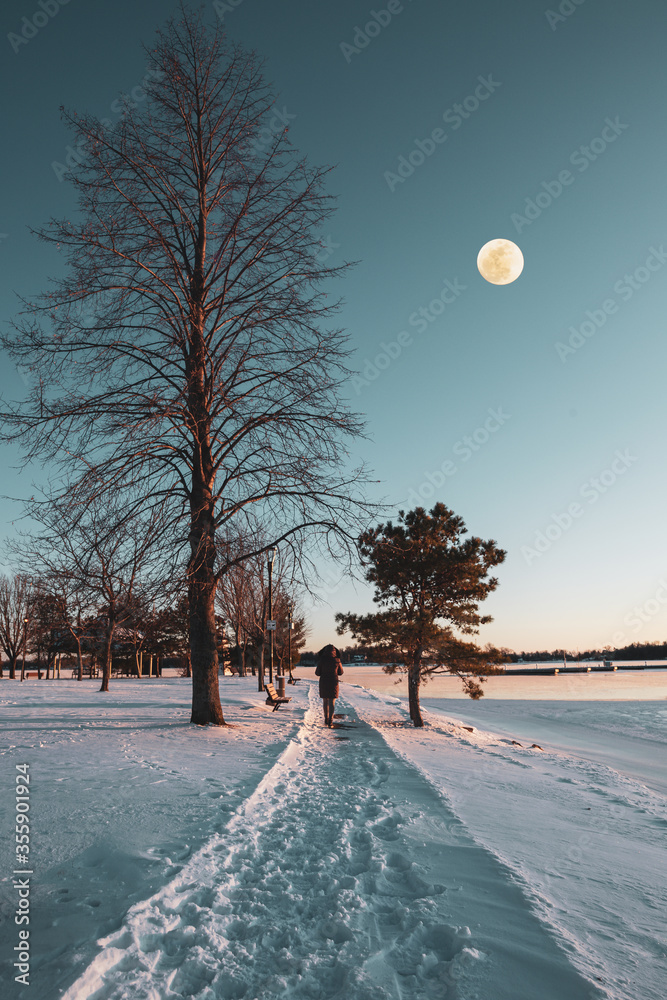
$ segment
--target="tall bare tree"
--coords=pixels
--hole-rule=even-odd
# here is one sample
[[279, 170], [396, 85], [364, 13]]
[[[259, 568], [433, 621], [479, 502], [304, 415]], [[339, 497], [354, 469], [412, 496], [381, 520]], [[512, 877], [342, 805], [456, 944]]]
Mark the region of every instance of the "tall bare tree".
[[25, 620], [29, 612], [32, 593], [31, 579], [27, 575], [19, 573], [10, 578], [4, 574], [0, 575], [0, 645], [8, 657], [10, 679], [16, 679], [16, 663], [23, 647], [25, 638]]
[[224, 724], [218, 688], [214, 601], [217, 580], [231, 565], [218, 553], [218, 533], [241, 531], [250, 515], [263, 523], [268, 545], [310, 531], [326, 546], [346, 545], [369, 520], [362, 493], [363, 472], [350, 469], [345, 443], [360, 433], [360, 422], [341, 401], [339, 387], [348, 378], [346, 338], [330, 322], [337, 305], [324, 289], [345, 267], [330, 268], [322, 261], [323, 227], [334, 206], [323, 188], [328, 170], [311, 168], [294, 150], [285, 130], [266, 145], [260, 137], [275, 103], [255, 56], [227, 43], [219, 24], [207, 28], [203, 12], [189, 13], [183, 5], [148, 52], [155, 68], [141, 109], [128, 105], [117, 123], [107, 127], [91, 116], [62, 112], [87, 157], [70, 175], [79, 197], [80, 217], [53, 222], [38, 235], [60, 249], [70, 271], [49, 292], [32, 303], [2, 345], [35, 381], [28, 403], [5, 406], [5, 438], [21, 440], [27, 457], [53, 461], [82, 503], [133, 483], [137, 503], [166, 506], [187, 552], [194, 723]]

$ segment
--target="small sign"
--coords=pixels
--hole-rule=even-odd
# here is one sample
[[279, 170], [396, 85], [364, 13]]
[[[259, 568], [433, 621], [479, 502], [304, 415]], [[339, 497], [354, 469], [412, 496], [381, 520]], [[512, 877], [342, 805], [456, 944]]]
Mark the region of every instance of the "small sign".
[[266, 626], [267, 630], [271, 631], [276, 630], [276, 621], [274, 620], [268, 620]]

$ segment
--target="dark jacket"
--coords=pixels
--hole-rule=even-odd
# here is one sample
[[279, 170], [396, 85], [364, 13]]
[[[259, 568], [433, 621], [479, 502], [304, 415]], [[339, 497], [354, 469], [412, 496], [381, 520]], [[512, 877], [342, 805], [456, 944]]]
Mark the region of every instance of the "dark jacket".
[[319, 657], [315, 673], [319, 678], [319, 695], [321, 698], [334, 699], [338, 697], [339, 693], [339, 687], [338, 676], [343, 674], [343, 670], [341, 662], [339, 658], [327, 652]]

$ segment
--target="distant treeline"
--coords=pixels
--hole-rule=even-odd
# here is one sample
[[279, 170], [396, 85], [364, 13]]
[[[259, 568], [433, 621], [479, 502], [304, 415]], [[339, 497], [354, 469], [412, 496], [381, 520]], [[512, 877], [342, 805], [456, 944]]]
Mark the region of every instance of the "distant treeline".
[[656, 642], [646, 643], [633, 643], [627, 646], [614, 649], [610, 647], [581, 651], [571, 651], [560, 649], [549, 651], [522, 651], [518, 653], [507, 650], [508, 662], [517, 662], [521, 659], [527, 662], [537, 662], [562, 660], [565, 653], [568, 660], [610, 659], [615, 660], [654, 660], [667, 658], [667, 642]]
[[[585, 660], [650, 660], [667, 659], [667, 642], [636, 643], [613, 649], [609, 647], [579, 651], [562, 649], [518, 652], [504, 648], [507, 663], [528, 662], [539, 662], [562, 661], [564, 654], [568, 661]], [[363, 656], [368, 663], [386, 663], [397, 662], [401, 659], [398, 651], [392, 654], [374, 647], [364, 646], [338, 647], [343, 663], [352, 662], [355, 657]], [[315, 663], [317, 659], [317, 651], [307, 650], [302, 652], [300, 662], [306, 665]]]

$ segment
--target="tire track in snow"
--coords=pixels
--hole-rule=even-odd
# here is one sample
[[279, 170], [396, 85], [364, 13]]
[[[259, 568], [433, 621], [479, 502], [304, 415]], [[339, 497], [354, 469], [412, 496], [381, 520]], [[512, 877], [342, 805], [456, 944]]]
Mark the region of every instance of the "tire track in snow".
[[103, 950], [64, 995], [64, 1000], [156, 1000], [167, 997], [263, 1000], [284, 996], [301, 1000], [338, 996], [351, 1000], [459, 997], [458, 985], [482, 956], [472, 948], [470, 930], [447, 921], [444, 885], [430, 884], [410, 858], [410, 847], [401, 830], [424, 814], [418, 810], [408, 816], [409, 803], [401, 802], [402, 813], [389, 795], [393, 769], [407, 769], [374, 729], [359, 722], [353, 710], [333, 731], [322, 728], [319, 700], [311, 687], [310, 706], [299, 733], [222, 832], [188, 862], [176, 879], [148, 900], [131, 907], [120, 930], [99, 942]]

